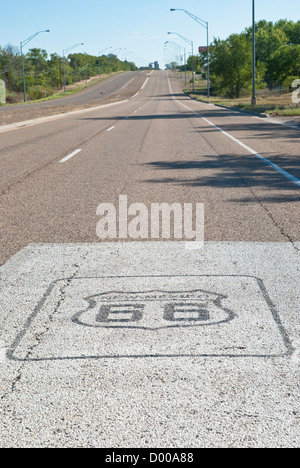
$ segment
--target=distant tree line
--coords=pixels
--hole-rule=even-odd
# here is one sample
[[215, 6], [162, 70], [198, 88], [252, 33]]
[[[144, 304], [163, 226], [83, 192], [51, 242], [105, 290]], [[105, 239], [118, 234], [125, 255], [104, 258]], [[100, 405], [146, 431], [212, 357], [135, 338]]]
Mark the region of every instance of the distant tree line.
[[[62, 89], [64, 79], [63, 58], [55, 53], [48, 56], [47, 50], [32, 48], [23, 57], [28, 99], [38, 99], [51, 95], [56, 90]], [[136, 66], [133, 62], [123, 61], [119, 60], [117, 56], [112, 54], [99, 57], [81, 53], [71, 54], [65, 58], [66, 84], [70, 84], [93, 77], [100, 74], [105, 74], [122, 71], [138, 70]], [[20, 94], [23, 90], [22, 71], [21, 57], [19, 49], [11, 45], [8, 45], [4, 47], [0, 47], [0, 79], [4, 80], [7, 91], [7, 102], [15, 102], [20, 100]]]
[[[300, 78], [300, 21], [296, 22], [285, 20], [274, 22], [261, 21], [256, 24], [256, 49], [257, 77], [258, 89], [270, 88], [289, 89], [293, 81]], [[250, 92], [252, 76], [252, 38], [253, 31], [251, 26], [240, 34], [232, 34], [226, 40], [214, 39], [210, 49], [210, 64], [212, 92], [227, 97], [239, 97]], [[190, 56], [187, 62], [187, 69], [191, 71], [194, 59], [194, 69], [206, 79], [207, 54], [205, 52], [197, 56]]]

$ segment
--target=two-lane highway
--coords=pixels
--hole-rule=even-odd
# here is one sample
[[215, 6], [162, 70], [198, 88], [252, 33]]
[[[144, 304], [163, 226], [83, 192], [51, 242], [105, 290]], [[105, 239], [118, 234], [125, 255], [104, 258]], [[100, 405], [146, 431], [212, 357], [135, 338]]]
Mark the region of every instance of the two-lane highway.
[[[30, 242], [85, 242], [96, 241], [96, 207], [103, 202], [116, 203], [120, 194], [126, 194], [131, 202], [143, 202], [148, 206], [154, 202], [204, 203], [206, 215], [205, 240], [254, 241], [299, 241], [299, 185], [252, 154], [243, 145], [247, 146], [298, 180], [299, 176], [298, 150], [300, 137], [299, 130], [261, 121], [240, 113], [196, 103], [178, 93], [180, 84], [177, 79], [160, 72], [144, 78], [145, 86], [133, 100], [39, 125], [1, 134], [1, 174], [0, 178], [1, 198], [1, 263]], [[230, 139], [220, 129], [237, 140]]]
[[37, 102], [31, 102], [0, 107], [0, 129], [2, 125], [38, 118], [46, 115], [55, 115], [61, 113], [66, 113], [73, 110], [86, 108], [119, 101], [133, 96], [142, 85], [144, 78], [145, 72], [136, 71], [134, 72], [126, 72], [118, 73], [112, 76], [107, 77], [94, 84], [91, 84], [80, 92], [53, 99]]
[[[299, 130], [248, 114], [193, 101], [181, 92], [182, 82], [172, 72], [143, 73], [138, 94], [119, 103], [90, 109], [0, 133], [0, 222], [1, 234], [0, 257], [0, 371], [0, 446], [9, 447], [299, 447], [299, 361], [300, 357], [299, 302], [300, 197]], [[140, 238], [134, 243], [129, 235], [120, 241], [118, 235], [107, 243], [97, 236], [98, 206], [106, 202], [118, 210], [120, 195], [127, 196], [128, 204], [151, 209], [152, 204], [203, 204], [205, 212], [205, 241], [202, 248], [191, 250], [172, 233], [170, 241]]]

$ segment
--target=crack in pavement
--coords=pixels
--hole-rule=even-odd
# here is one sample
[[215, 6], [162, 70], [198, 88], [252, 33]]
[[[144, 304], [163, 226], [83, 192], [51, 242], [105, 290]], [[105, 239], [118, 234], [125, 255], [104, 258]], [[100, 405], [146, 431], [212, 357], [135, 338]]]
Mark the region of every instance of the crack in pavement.
[[[50, 328], [50, 323], [52, 322], [55, 315], [58, 311], [61, 305], [64, 301], [66, 296], [66, 292], [69, 286], [80, 270], [80, 266], [78, 264], [74, 264], [74, 270], [71, 276], [68, 277], [60, 287], [58, 300], [54, 307], [52, 311], [47, 317], [47, 323], [45, 320], [44, 326], [44, 330], [38, 333], [34, 337], [34, 344], [31, 345], [25, 355], [20, 366], [17, 370], [17, 374], [12, 381], [10, 391], [8, 391], [4, 394], [0, 396], [0, 400], [3, 401], [4, 400], [15, 391], [18, 384], [22, 380], [23, 371], [27, 363], [27, 361], [34, 351], [39, 345], [45, 335], [49, 332]], [[6, 352], [6, 359], [16, 362], [16, 359], [13, 355], [15, 350], [23, 336], [25, 332], [21, 331], [17, 336], [12, 344]], [[31, 325], [40, 310], [40, 302], [35, 308], [35, 312], [27, 321], [27, 325]], [[85, 254], [84, 259], [87, 254]]]

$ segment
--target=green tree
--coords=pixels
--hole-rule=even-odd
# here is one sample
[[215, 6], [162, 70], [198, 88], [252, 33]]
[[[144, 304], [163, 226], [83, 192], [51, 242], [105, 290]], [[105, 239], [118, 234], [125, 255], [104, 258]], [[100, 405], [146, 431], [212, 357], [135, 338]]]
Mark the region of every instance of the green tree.
[[34, 85], [46, 85], [47, 83], [48, 65], [47, 61], [48, 55], [46, 50], [34, 48], [29, 50], [30, 51], [26, 54], [27, 70], [28, 72], [30, 66], [30, 72], [32, 76]]
[[[134, 62], [120, 61], [117, 56], [112, 54], [108, 56], [99, 57], [87, 54], [73, 54], [65, 58], [65, 64], [59, 54], [52, 53], [49, 60], [46, 50], [34, 48], [23, 54], [25, 78], [28, 95], [28, 99], [35, 99], [44, 97], [53, 93], [53, 88], [62, 88], [63, 80], [63, 73], [64, 67], [66, 72], [66, 85], [102, 73], [108, 73], [122, 71], [138, 70]], [[19, 49], [9, 44], [8, 46], [0, 48], [0, 79], [4, 80], [7, 90], [12, 93], [23, 91], [22, 67]], [[13, 99], [18, 98], [18, 96], [13, 96]]]
[[300, 22], [299, 20], [296, 24], [292, 21], [284, 20], [280, 20], [275, 24], [275, 28], [279, 30], [283, 31], [288, 38], [288, 43], [291, 45], [299, 45], [300, 43]]
[[268, 73], [269, 79], [273, 86], [282, 86], [289, 76], [300, 77], [300, 45], [284, 45], [272, 54], [269, 60], [268, 67]]
[[166, 69], [169, 70], [176, 70], [177, 66], [178, 68], [178, 63], [174, 61], [168, 64], [166, 64]]
[[198, 56], [194, 56], [190, 55], [187, 61], [187, 70], [192, 71], [193, 69], [193, 62], [194, 64], [194, 72], [200, 74], [201, 72], [201, 58]]
[[262, 62], [267, 64], [269, 59], [274, 52], [280, 47], [288, 43], [288, 38], [282, 30], [272, 27], [267, 29], [259, 29], [256, 33], [256, 56], [257, 62]]
[[99, 58], [98, 63], [99, 69], [99, 73], [103, 74], [108, 73], [110, 72], [110, 68], [109, 61], [108, 57], [105, 55], [103, 55]]
[[60, 89], [62, 88], [63, 80], [63, 64], [62, 59], [58, 54], [54, 53], [55, 54], [51, 54], [51, 58], [49, 62], [48, 63], [48, 81], [49, 85], [55, 88]]
[[212, 79], [213, 85], [218, 88], [218, 92], [226, 95], [230, 97], [240, 97], [243, 91], [248, 90], [251, 82], [252, 58], [251, 44], [245, 34], [233, 34], [226, 40], [215, 39], [211, 51], [211, 63]]
[[21, 58], [19, 53], [19, 49], [10, 44], [0, 49], [0, 78], [5, 81], [6, 87], [9, 91], [21, 91], [22, 87], [21, 66]]
[[68, 61], [71, 69], [72, 77], [72, 81], [76, 82], [77, 81], [83, 80], [85, 78], [86, 64], [86, 55], [82, 53], [78, 53], [74, 54], [70, 54], [68, 57]]
[[[286, 33], [284, 28], [278, 27], [272, 22], [268, 22], [264, 20], [258, 22], [255, 29], [256, 33], [256, 60], [258, 69], [261, 70], [261, 78], [270, 88], [273, 86], [273, 82], [270, 71], [270, 58], [279, 48], [289, 43], [289, 37]], [[247, 29], [246, 30], [246, 34], [250, 42], [252, 42], [252, 27]]]

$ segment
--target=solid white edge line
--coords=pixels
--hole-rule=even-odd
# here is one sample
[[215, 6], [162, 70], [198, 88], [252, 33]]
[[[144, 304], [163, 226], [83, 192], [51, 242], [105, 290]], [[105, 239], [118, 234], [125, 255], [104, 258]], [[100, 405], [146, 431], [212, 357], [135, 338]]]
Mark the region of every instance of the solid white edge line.
[[295, 177], [268, 159], [267, 159], [228, 133], [221, 128], [217, 126], [204, 117], [198, 113], [194, 111], [184, 104], [176, 99], [174, 95], [172, 90], [171, 85], [168, 74], [167, 75], [168, 81], [171, 94], [174, 100], [179, 104], [197, 116], [216, 129], [246, 150], [251, 154], [255, 156], [263, 162], [285, 177], [297, 186], [300, 187], [300, 180]]
[[149, 80], [149, 76], [148, 79], [147, 77], [141, 88], [141, 90], [143, 90]]
[[82, 151], [82, 149], [77, 149], [77, 150], [73, 152], [58, 162], [63, 163], [65, 163], [66, 162], [73, 157]]

